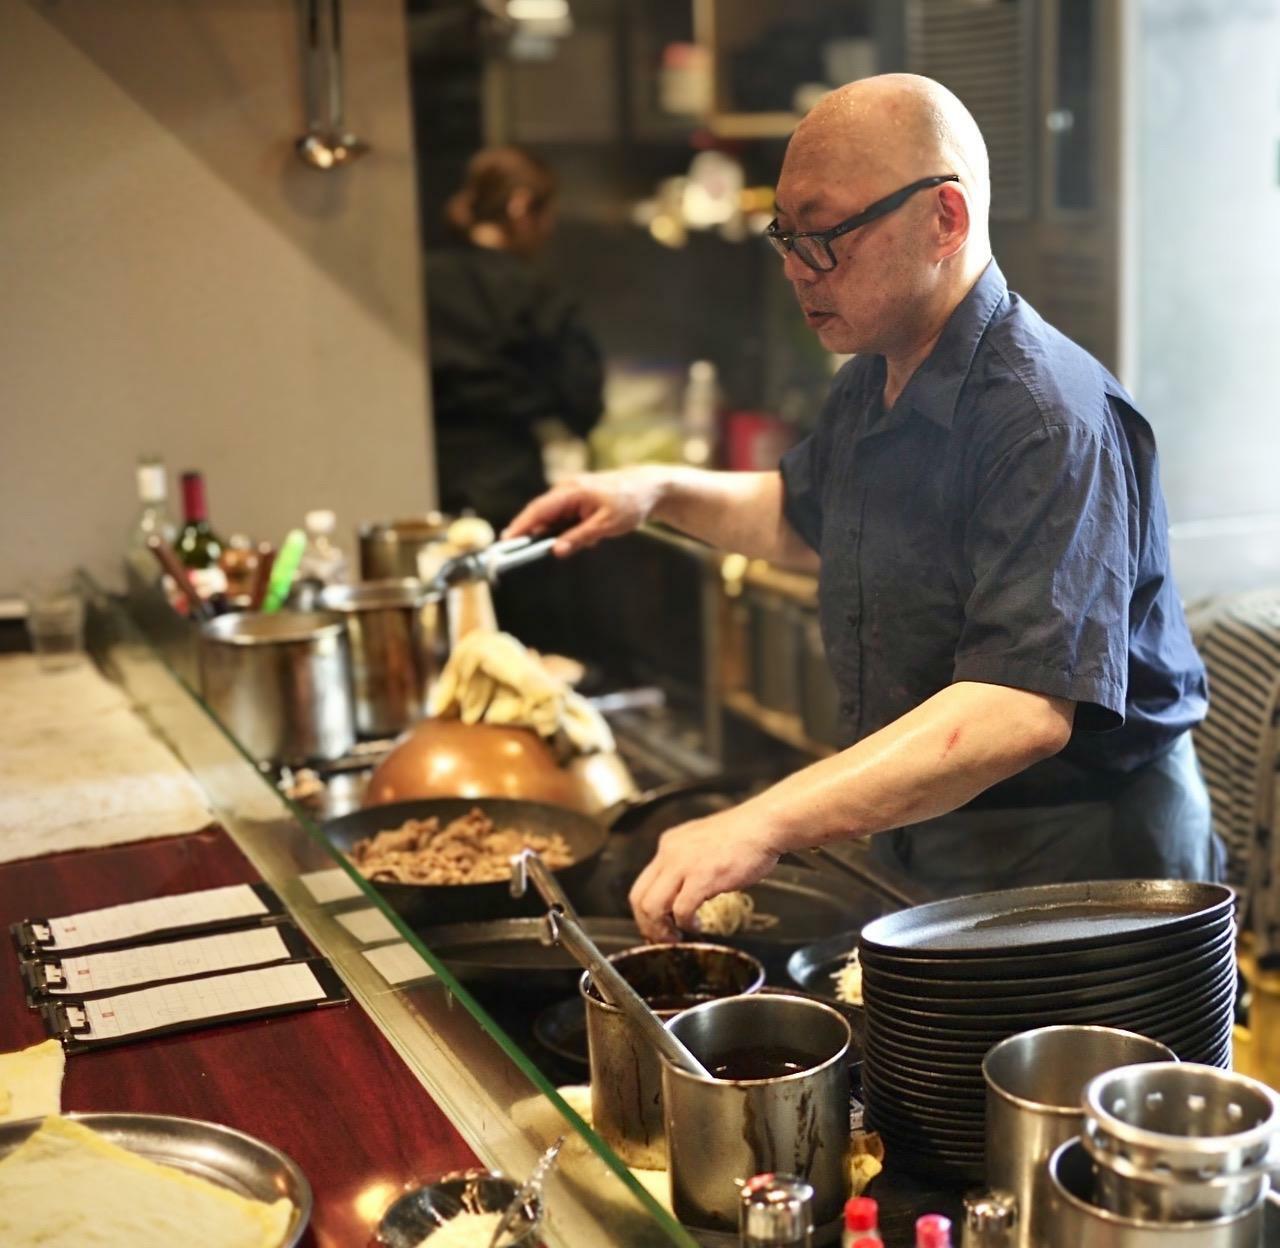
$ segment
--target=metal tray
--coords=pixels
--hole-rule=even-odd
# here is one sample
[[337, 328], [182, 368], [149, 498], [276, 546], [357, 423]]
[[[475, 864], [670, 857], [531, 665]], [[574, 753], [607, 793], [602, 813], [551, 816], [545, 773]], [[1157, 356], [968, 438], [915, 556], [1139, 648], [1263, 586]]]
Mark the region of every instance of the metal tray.
[[1010, 952], [1067, 952], [1113, 946], [1195, 927], [1231, 912], [1236, 895], [1224, 885], [1177, 881], [1121, 880], [1048, 885], [978, 894], [926, 904], [873, 921], [862, 930], [862, 947], [888, 955], [916, 952], [955, 958], [980, 958]]
[[990, 980], [1028, 977], [1047, 978], [1094, 971], [1145, 970], [1152, 961], [1203, 949], [1236, 929], [1233, 917], [1228, 912], [1198, 926], [1184, 929], [1171, 935], [1159, 935], [1138, 940], [1132, 939], [1094, 948], [983, 957], [942, 955], [928, 956], [912, 951], [888, 955], [864, 946], [860, 949], [863, 966], [911, 978], [924, 975], [928, 982], [967, 980], [979, 975]]
[[[1155, 984], [1159, 975], [1194, 973], [1216, 960], [1235, 957], [1235, 931], [1229, 926], [1216, 939], [1163, 957], [1148, 959], [1119, 968], [1063, 974], [1044, 973], [1034, 977], [1008, 979], [986, 976], [980, 979], [931, 979], [923, 975], [906, 975], [864, 965], [864, 977], [876, 984], [923, 999], [1026, 998], [1071, 992], [1131, 988], [1137, 991]], [[822, 974], [831, 975], [843, 964], [845, 951], [825, 942], [794, 954], [790, 966], [794, 975], [808, 975], [818, 980]], [[837, 950], [829, 955], [828, 948]]]
[[[293, 1205], [293, 1215], [282, 1248], [292, 1248], [302, 1239], [311, 1215], [313, 1203], [312, 1189], [300, 1168], [288, 1155], [254, 1137], [221, 1124], [166, 1115], [115, 1113], [73, 1113], [64, 1115], [89, 1128], [108, 1141], [145, 1158], [210, 1181], [241, 1196], [270, 1203], [283, 1197]], [[0, 1157], [7, 1156], [39, 1128], [42, 1119], [29, 1119], [0, 1125]]]

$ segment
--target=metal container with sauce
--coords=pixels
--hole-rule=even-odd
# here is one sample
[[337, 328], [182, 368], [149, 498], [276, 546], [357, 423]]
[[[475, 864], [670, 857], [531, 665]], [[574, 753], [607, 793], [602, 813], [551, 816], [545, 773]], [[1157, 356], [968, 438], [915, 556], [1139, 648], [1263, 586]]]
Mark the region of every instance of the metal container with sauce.
[[677, 1015], [667, 1025], [715, 1077], [709, 1080], [662, 1062], [664, 1116], [673, 1209], [679, 1220], [701, 1230], [736, 1231], [739, 1184], [766, 1170], [798, 1176], [813, 1186], [813, 1214], [819, 1237], [838, 1227], [848, 1187], [847, 1157], [850, 1140], [850, 1084], [845, 1061], [852, 1037], [847, 1019], [828, 1005], [806, 998], [773, 994], [734, 997], [698, 1005]]
[[[662, 1169], [666, 1164], [659, 1056], [621, 1011], [603, 1000], [586, 971], [580, 979], [580, 992], [585, 1002], [591, 1082], [593, 1126], [626, 1164], [647, 1169]], [[702, 1001], [756, 992], [765, 982], [765, 968], [755, 957], [726, 946], [693, 942], [636, 947], [611, 956], [609, 960], [663, 1021]]]
[[200, 632], [199, 663], [201, 693], [210, 710], [255, 760], [293, 765], [342, 757], [356, 743], [350, 648], [344, 617], [333, 613], [283, 611], [274, 613], [228, 613], [202, 624]]
[[437, 511], [422, 516], [361, 525], [358, 532], [360, 578], [368, 581], [419, 577], [418, 552], [444, 540], [450, 519]]
[[357, 730], [363, 736], [383, 737], [396, 735], [426, 716], [428, 690], [440, 668], [447, 647], [440, 594], [429, 594], [418, 579], [402, 578], [326, 587], [320, 594], [320, 607], [345, 617], [350, 635]]

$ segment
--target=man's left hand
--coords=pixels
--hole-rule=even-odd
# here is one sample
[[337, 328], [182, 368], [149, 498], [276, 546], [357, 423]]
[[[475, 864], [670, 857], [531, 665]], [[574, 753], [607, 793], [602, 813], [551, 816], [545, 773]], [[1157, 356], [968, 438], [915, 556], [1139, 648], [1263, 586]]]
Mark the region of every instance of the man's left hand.
[[748, 888], [766, 875], [778, 862], [779, 852], [770, 846], [768, 834], [758, 813], [752, 812], [748, 804], [674, 827], [662, 835], [656, 855], [637, 878], [628, 896], [637, 923], [645, 939], [656, 942], [678, 941], [681, 929], [695, 932], [694, 914], [703, 901], [725, 892]]

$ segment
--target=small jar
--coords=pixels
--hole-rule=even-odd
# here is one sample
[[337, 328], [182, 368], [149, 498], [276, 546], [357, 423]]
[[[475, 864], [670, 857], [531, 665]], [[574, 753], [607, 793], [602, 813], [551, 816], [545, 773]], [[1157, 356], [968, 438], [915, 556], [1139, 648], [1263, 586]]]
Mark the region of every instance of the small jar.
[[746, 1181], [740, 1192], [739, 1215], [739, 1242], [742, 1248], [812, 1248], [813, 1220], [812, 1210], [814, 1191], [809, 1183], [795, 1176], [765, 1172]]

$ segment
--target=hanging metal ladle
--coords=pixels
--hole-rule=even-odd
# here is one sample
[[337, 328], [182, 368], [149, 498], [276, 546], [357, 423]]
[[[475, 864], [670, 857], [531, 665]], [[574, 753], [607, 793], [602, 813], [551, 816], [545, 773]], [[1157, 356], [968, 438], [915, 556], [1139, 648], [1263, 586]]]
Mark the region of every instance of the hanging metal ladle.
[[530, 879], [550, 908], [543, 921], [543, 944], [558, 944], [571, 954], [588, 973], [607, 1004], [619, 1009], [661, 1056], [682, 1070], [706, 1079], [714, 1078], [696, 1056], [671, 1032], [586, 933], [566, 895], [536, 851], [526, 849], [512, 859], [511, 891], [513, 896], [523, 897]]
[[295, 149], [302, 160], [313, 168], [327, 171], [357, 159], [369, 150], [369, 145], [346, 130], [343, 78], [343, 35], [342, 0], [305, 0], [302, 15], [304, 59], [303, 76], [308, 131], [295, 142]]

